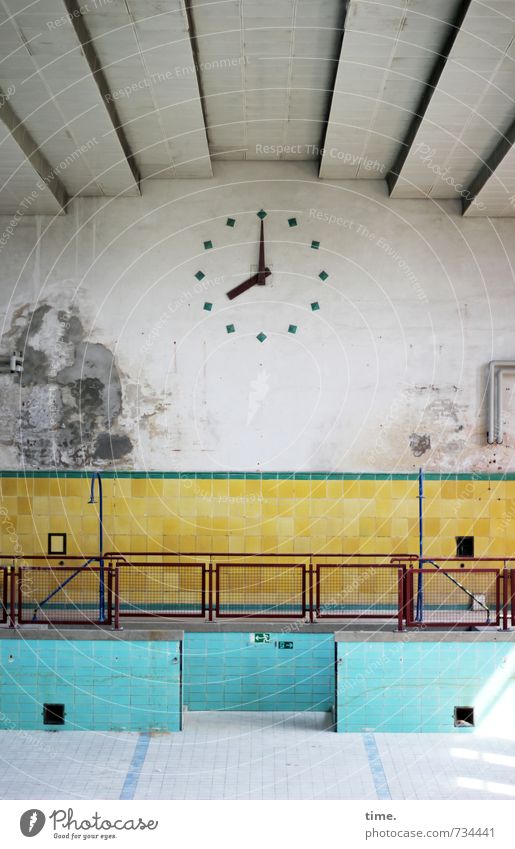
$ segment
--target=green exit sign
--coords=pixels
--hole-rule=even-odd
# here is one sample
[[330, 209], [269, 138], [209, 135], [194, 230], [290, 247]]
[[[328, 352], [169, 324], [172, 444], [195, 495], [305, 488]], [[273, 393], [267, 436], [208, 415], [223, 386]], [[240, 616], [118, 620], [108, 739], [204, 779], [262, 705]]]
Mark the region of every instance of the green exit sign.
[[253, 641], [256, 643], [270, 643], [271, 641], [271, 634], [269, 633], [254, 633], [253, 636]]
[[278, 644], [278, 648], [281, 649], [293, 649], [293, 641], [279, 641]]

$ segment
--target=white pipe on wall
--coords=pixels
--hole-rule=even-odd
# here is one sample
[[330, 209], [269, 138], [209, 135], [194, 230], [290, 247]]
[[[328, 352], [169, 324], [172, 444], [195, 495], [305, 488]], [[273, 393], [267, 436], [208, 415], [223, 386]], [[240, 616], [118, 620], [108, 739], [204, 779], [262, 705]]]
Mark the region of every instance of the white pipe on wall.
[[501, 445], [503, 441], [502, 424], [502, 376], [504, 372], [515, 371], [515, 361], [510, 361], [494, 360], [489, 363], [488, 388], [487, 438], [489, 444], [497, 443]]

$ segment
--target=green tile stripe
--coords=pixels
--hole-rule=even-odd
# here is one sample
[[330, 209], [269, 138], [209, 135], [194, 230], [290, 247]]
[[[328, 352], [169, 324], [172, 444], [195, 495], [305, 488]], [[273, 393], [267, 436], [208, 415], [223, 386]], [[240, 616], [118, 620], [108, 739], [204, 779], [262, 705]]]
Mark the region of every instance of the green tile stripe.
[[[185, 472], [160, 471], [102, 470], [96, 468], [91, 470], [0, 470], [0, 478], [53, 478], [88, 479], [94, 473], [100, 472], [103, 479], [193, 479], [218, 480], [222, 479], [235, 480], [320, 480], [332, 481], [349, 480], [414, 481], [418, 480], [418, 473], [337, 473], [315, 472]], [[481, 473], [426, 473], [424, 477], [426, 481], [446, 481], [450, 482], [463, 480], [482, 481], [515, 481], [515, 472], [499, 473]]]

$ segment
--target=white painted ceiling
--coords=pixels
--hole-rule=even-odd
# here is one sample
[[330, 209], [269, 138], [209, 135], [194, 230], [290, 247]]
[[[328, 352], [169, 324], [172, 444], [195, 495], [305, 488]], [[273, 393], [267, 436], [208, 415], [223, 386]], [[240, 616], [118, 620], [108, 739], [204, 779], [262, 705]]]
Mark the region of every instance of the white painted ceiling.
[[430, 77], [436, 58], [461, 0], [400, 0], [393, 2], [352, 0], [348, 10], [341, 53], [330, 114], [324, 154], [321, 162], [320, 177], [335, 179], [380, 179], [385, 177], [394, 161], [410, 125], [426, 80]]
[[150, 178], [195, 177], [210, 177], [212, 172], [197, 76], [185, 9], [180, 0], [126, 0], [97, 6], [85, 4], [84, 20], [92, 38], [106, 77], [121, 122], [142, 176]]
[[192, 0], [192, 11], [199, 56], [211, 155], [221, 159], [318, 159], [323, 139], [340, 49], [344, 19], [344, 3], [340, 0], [233, 0], [228, 2]]
[[[0, 131], [0, 213], [13, 214], [23, 204], [24, 213], [54, 214], [65, 209], [68, 197], [140, 195], [140, 179], [210, 178], [216, 160], [316, 160], [322, 180], [386, 179], [393, 198], [457, 199], [467, 216], [515, 216], [515, 156], [512, 145], [515, 134], [515, 0], [285, 0], [177, 0], [100, 0], [80, 4], [78, 0], [0, 0]], [[36, 192], [29, 209], [25, 198]]]
[[496, 0], [485, 6], [483, 2], [473, 0], [463, 22], [437, 86], [432, 96], [392, 192], [393, 197], [420, 197], [451, 198], [470, 185], [479, 169], [502, 138], [512, 121], [515, 113], [515, 3], [510, 0]]
[[8, 102], [53, 169], [57, 170], [69, 194], [96, 195], [138, 194], [138, 187], [116, 135], [104, 104], [71, 24], [55, 25], [67, 11], [61, 0], [38, 0], [30, 5], [19, 0], [2, 0], [0, 7], [0, 83], [3, 91], [14, 90]]

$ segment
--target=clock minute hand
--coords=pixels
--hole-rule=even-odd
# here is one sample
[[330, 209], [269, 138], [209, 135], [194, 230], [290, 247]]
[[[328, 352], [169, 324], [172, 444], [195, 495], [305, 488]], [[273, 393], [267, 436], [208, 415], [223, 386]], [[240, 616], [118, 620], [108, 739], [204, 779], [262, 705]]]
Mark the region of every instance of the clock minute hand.
[[260, 231], [260, 244], [259, 253], [258, 276], [258, 285], [265, 285], [265, 273], [266, 269], [265, 262], [264, 234], [264, 223], [261, 218]]
[[[249, 289], [253, 286], [258, 284], [260, 276], [260, 271], [251, 277], [246, 280], [235, 287], [227, 293], [227, 297], [232, 300], [236, 297]], [[271, 273], [269, 269], [265, 268], [263, 275], [266, 279]]]

